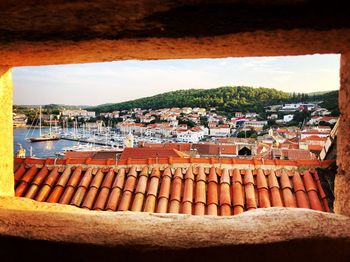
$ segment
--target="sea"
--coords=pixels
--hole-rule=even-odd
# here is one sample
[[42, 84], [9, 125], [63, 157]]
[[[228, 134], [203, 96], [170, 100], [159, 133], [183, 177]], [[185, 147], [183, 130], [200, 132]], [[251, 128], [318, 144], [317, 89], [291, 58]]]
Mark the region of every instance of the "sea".
[[[54, 154], [57, 152], [62, 152], [64, 147], [69, 147], [80, 144], [79, 142], [64, 140], [62, 139], [53, 141], [37, 142], [33, 143], [26, 141], [26, 137], [39, 137], [39, 129], [19, 128], [14, 128], [14, 154], [19, 148], [20, 143], [26, 151], [26, 155], [30, 157], [30, 151], [32, 151], [32, 156], [39, 157], [39, 158], [58, 157]], [[42, 128], [42, 133], [48, 132], [50, 130], [47, 128]]]

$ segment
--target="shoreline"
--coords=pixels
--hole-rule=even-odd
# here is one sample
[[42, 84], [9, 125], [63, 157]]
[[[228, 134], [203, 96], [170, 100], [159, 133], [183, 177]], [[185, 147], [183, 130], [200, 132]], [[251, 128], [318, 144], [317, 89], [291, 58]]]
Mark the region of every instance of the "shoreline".
[[[13, 126], [13, 129], [18, 129], [29, 128], [33, 128], [38, 129], [41, 127], [39, 126]], [[49, 128], [49, 126], [42, 126], [42, 128]]]

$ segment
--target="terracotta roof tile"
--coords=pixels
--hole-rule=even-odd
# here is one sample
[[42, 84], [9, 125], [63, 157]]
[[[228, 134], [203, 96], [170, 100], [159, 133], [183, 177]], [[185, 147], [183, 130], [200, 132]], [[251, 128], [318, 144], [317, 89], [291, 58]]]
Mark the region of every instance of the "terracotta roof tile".
[[139, 176], [139, 179], [136, 188], [135, 193], [139, 193], [144, 194], [146, 193], [148, 178], [148, 167], [144, 167], [141, 172]]
[[296, 203], [295, 198], [292, 191], [292, 187], [289, 176], [288, 176], [287, 172], [283, 170], [281, 175], [280, 179], [282, 190], [283, 200], [284, 202], [284, 206], [289, 207], [293, 207], [293, 208], [297, 207]]
[[316, 170], [314, 170], [313, 173], [316, 180], [316, 184], [317, 184], [318, 191], [322, 200], [324, 208], [326, 212], [330, 212], [330, 209], [328, 204], [327, 197], [323, 189], [320, 179]]
[[24, 165], [23, 164], [18, 167], [20, 168], [17, 168], [14, 174], [15, 182], [18, 182], [26, 171], [26, 169]]
[[56, 184], [56, 186], [58, 185], [64, 187], [65, 187], [70, 177], [71, 173], [71, 171], [72, 171], [70, 167], [67, 167], [62, 174], [58, 180]]
[[157, 197], [158, 192], [159, 180], [159, 171], [158, 167], [156, 170], [155, 168], [152, 170], [150, 183], [147, 192], [147, 196], [152, 195], [156, 197]]
[[32, 182], [32, 184], [38, 185], [39, 186], [43, 183], [49, 172], [49, 168], [48, 170], [47, 166], [42, 167], [41, 169], [34, 178]]
[[310, 208], [308, 198], [306, 194], [305, 188], [302, 180], [298, 172], [294, 172], [292, 180], [293, 182], [294, 190], [298, 207], [303, 208]]
[[305, 187], [309, 197], [309, 200], [311, 208], [315, 210], [323, 211], [323, 208], [318, 195], [316, 183], [315, 183], [314, 179], [309, 171], [305, 171], [303, 176], [304, 180]]
[[111, 188], [113, 182], [115, 177], [115, 172], [113, 168], [110, 168], [108, 172], [103, 181], [101, 188]]
[[182, 213], [187, 214], [192, 214], [192, 205], [194, 197], [193, 193], [194, 191], [194, 175], [192, 171], [192, 168], [188, 168], [185, 177], [184, 187], [183, 204], [182, 209]]
[[303, 176], [304, 180], [305, 187], [307, 191], [317, 191], [317, 187], [313, 178], [310, 172], [308, 171], [306, 171]]
[[45, 181], [44, 184], [50, 186], [50, 187], [54, 186], [54, 185], [59, 177], [60, 174], [58, 170], [60, 169], [58, 167], [54, 167]]
[[58, 167], [54, 167], [49, 174], [45, 180], [44, 184], [41, 188], [38, 194], [36, 195], [35, 200], [40, 201], [46, 201], [48, 197], [52, 187], [56, 181], [59, 176]]
[[232, 191], [233, 201], [232, 199], [233, 205], [233, 212], [235, 215], [238, 214], [242, 213], [244, 210], [244, 199], [243, 184], [238, 181], [234, 181], [232, 187]]
[[75, 206], [80, 207], [82, 203], [86, 192], [89, 187], [91, 181], [93, 176], [92, 173], [92, 169], [90, 168], [88, 168], [82, 176], [81, 180], [75, 193], [71, 200], [70, 204]]
[[170, 200], [169, 213], [179, 213], [180, 211], [180, 206], [182, 189], [182, 185], [183, 175], [180, 168], [177, 168], [175, 171], [174, 177], [172, 181], [171, 187]]
[[79, 167], [75, 169], [68, 182], [65, 190], [59, 202], [59, 203], [64, 204], [69, 204], [73, 196], [77, 186], [81, 177], [82, 169], [83, 168]]
[[91, 209], [93, 207], [99, 188], [101, 185], [104, 174], [101, 169], [99, 169], [96, 174], [93, 178], [86, 196], [85, 197], [85, 198], [82, 205], [83, 208]]
[[226, 216], [231, 215], [231, 199], [230, 184], [230, 180], [229, 173], [227, 168], [224, 168], [222, 172], [222, 174], [220, 178], [220, 208], [221, 214], [222, 216]]
[[106, 206], [106, 210], [112, 211], [116, 211], [121, 198], [122, 192], [123, 186], [124, 188], [125, 174], [125, 169], [121, 168], [123, 169], [119, 169], [118, 173], [113, 183], [111, 192], [108, 200]]
[[155, 212], [157, 195], [158, 195], [158, 191], [160, 176], [160, 172], [159, 168], [153, 168], [150, 177], [151, 177], [150, 180], [146, 196], [146, 199], [143, 212]]
[[214, 204], [218, 205], [219, 204], [218, 195], [218, 191], [217, 184], [218, 186], [218, 181], [215, 168], [211, 168], [210, 171], [208, 185], [208, 204]]
[[108, 172], [103, 181], [100, 192], [98, 196], [95, 204], [94, 207], [95, 210], [104, 210], [109, 195], [113, 180], [114, 180], [115, 172], [113, 168], [111, 168]]
[[206, 177], [203, 166], [198, 168], [198, 173], [196, 176], [196, 183], [195, 190], [196, 188], [195, 199], [195, 215], [203, 215], [205, 214], [206, 196]]
[[120, 189], [123, 189], [124, 185], [125, 177], [125, 170], [126, 169], [122, 168], [120, 169], [119, 169], [118, 173], [113, 183], [112, 188], [116, 188], [116, 187]]
[[15, 192], [15, 196], [20, 197], [24, 196], [30, 184], [29, 184], [37, 173], [38, 169], [36, 166], [32, 166], [29, 170], [27, 170], [17, 183], [17, 186]]
[[159, 198], [157, 208], [157, 213], [166, 213], [168, 208], [168, 204], [170, 192], [171, 180], [171, 171], [169, 167], [165, 169], [163, 173], [161, 187], [160, 185]]
[[53, 203], [57, 203], [61, 197], [69, 178], [71, 173], [71, 168], [69, 167], [67, 167], [61, 175], [58, 180], [55, 186], [49, 196], [47, 200], [47, 202]]
[[257, 174], [257, 183], [258, 193], [259, 207], [262, 208], [266, 208], [271, 207], [269, 193], [267, 184], [266, 177], [264, 173], [261, 169], [258, 169]]
[[123, 193], [118, 209], [120, 211], [124, 211], [129, 210], [131, 203], [133, 194], [135, 187], [137, 175], [136, 168], [134, 167], [132, 167], [129, 171], [127, 175], [127, 178], [124, 186]]
[[90, 168], [88, 168], [85, 172], [85, 173], [79, 184], [79, 187], [85, 187], [83, 188], [88, 189], [89, 186], [93, 177], [92, 173], [92, 169]]
[[140, 176], [136, 186], [135, 195], [131, 209], [133, 211], [138, 211], [138, 212], [142, 211], [143, 204], [147, 187], [148, 179], [148, 167], [144, 167], [141, 172], [139, 176]]
[[32, 179], [33, 179], [36, 174], [38, 170], [39, 169], [35, 166], [31, 166], [33, 167], [29, 167], [31, 168], [26, 172], [25, 173], [20, 180], [20, 181], [28, 183], [30, 183]]
[[72, 205], [76, 205], [74, 206], [80, 207], [86, 193], [87, 189], [83, 187], [78, 187], [78, 188], [75, 193], [70, 203]]
[[35, 196], [39, 188], [39, 187], [42, 183], [48, 174], [49, 172], [48, 168], [45, 165], [37, 174], [34, 179], [33, 178], [32, 184], [25, 195], [25, 197], [29, 198], [34, 199]]
[[271, 203], [273, 207], [282, 207], [283, 205], [280, 189], [280, 187], [275, 173], [272, 169], [269, 173], [268, 179], [268, 183], [270, 191], [271, 199]]
[[236, 182], [241, 184], [243, 183], [241, 174], [239, 169], [235, 168], [232, 173], [232, 182], [234, 183]]
[[103, 178], [104, 178], [104, 175], [103, 170], [99, 169], [97, 173], [94, 176], [90, 185], [90, 187], [94, 187], [98, 189], [101, 186]]
[[209, 171], [208, 184], [208, 194], [207, 198], [208, 202], [208, 215], [218, 215], [219, 196], [218, 185], [218, 180], [216, 172], [216, 170], [213, 166]]
[[59, 200], [64, 190], [64, 187], [60, 185], [56, 185], [52, 192], [50, 194], [48, 200], [47, 198], [47, 202], [53, 203], [57, 203]]
[[256, 200], [255, 196], [254, 181], [253, 175], [251, 170], [246, 170], [244, 177], [245, 196], [246, 202], [246, 206], [247, 210], [249, 210], [257, 208]]
[[[236, 215], [252, 209], [273, 206], [277, 206], [311, 208], [317, 210], [330, 211], [327, 198], [317, 172], [313, 168], [301, 174], [296, 170], [292, 171], [279, 165], [285, 162], [281, 160], [267, 163], [269, 169], [264, 168], [264, 164], [257, 160], [255, 165], [261, 165], [257, 169], [246, 159], [246, 169], [241, 163], [240, 168], [231, 168], [209, 167], [208, 164], [217, 164], [227, 160], [209, 159], [205, 167], [194, 159], [192, 159], [193, 167], [181, 166], [181, 162], [177, 162], [175, 169], [171, 166], [158, 165], [153, 162], [149, 165], [137, 166], [131, 164], [126, 168], [109, 165], [104, 161], [91, 167], [85, 167], [86, 163], [65, 165], [65, 162], [60, 162], [56, 165], [48, 160], [42, 163], [38, 159], [32, 165], [27, 160], [26, 164], [17, 163], [16, 175], [17, 179], [16, 194], [40, 201], [43, 201], [74, 205], [78, 207], [89, 209], [115, 211], [138, 211], [166, 213], [182, 213], [196, 215]], [[234, 160], [230, 159], [227, 163], [232, 164]], [[307, 165], [315, 165], [309, 161]], [[116, 173], [113, 168], [118, 168]]]

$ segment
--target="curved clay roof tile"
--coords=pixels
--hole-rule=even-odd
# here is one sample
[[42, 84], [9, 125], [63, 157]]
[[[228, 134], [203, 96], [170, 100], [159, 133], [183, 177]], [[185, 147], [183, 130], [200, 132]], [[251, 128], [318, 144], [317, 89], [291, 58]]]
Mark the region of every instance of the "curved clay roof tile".
[[220, 178], [220, 184], [226, 183], [226, 184], [230, 185], [230, 176], [229, 172], [227, 168], [224, 168], [222, 172], [222, 174]]
[[101, 187], [104, 188], [109, 188], [107, 189], [111, 188], [114, 178], [115, 174], [115, 172], [113, 168], [111, 168], [108, 172], [104, 179]]
[[202, 166], [198, 168], [198, 174], [196, 176], [196, 181], [201, 181], [206, 182], [206, 175], [204, 171], [204, 169]]
[[194, 175], [192, 169], [193, 168], [188, 168], [186, 172], [185, 179], [188, 180], [189, 179], [194, 180]]
[[125, 170], [126, 169], [122, 168], [120, 169], [119, 170], [117, 176], [116, 176], [112, 186], [112, 188], [115, 188], [116, 187], [122, 190], [124, 185], [125, 179]]
[[69, 177], [70, 179], [71, 172], [71, 168], [69, 167], [67, 167], [62, 174], [59, 179], [57, 183], [57, 185], [59, 185], [63, 187], [67, 184]]
[[26, 171], [26, 169], [24, 165], [20, 165], [19, 169], [18, 167], [14, 174], [15, 181], [19, 181], [23, 175]]
[[248, 170], [250, 169], [246, 170], [244, 177], [244, 183], [245, 185], [250, 184], [254, 185], [254, 180], [252, 172], [252, 170]]
[[144, 167], [143, 167], [139, 175], [140, 176], [144, 176], [148, 177], [149, 173], [149, 170], [147, 166], [146, 166]]
[[268, 189], [267, 180], [266, 182], [266, 177], [262, 169], [258, 169], [257, 172], [257, 188], [259, 189], [263, 188]]
[[213, 182], [218, 183], [218, 179], [216, 171], [217, 170], [213, 167], [211, 167], [209, 173], [208, 183], [209, 182]]
[[87, 189], [89, 186], [91, 182], [93, 176], [92, 175], [92, 170], [93, 169], [89, 168], [85, 171], [85, 173], [79, 184], [79, 187], [83, 187]]
[[232, 183], [236, 183], [235, 182], [243, 184], [242, 183], [242, 175], [241, 177], [240, 170], [236, 168], [235, 168], [232, 173]]
[[284, 170], [283, 169], [280, 179], [280, 181], [282, 189], [288, 188], [292, 189], [292, 185], [291, 184], [290, 179], [286, 171]]
[[270, 189], [273, 188], [280, 188], [276, 175], [274, 171], [275, 170], [271, 170], [269, 175], [268, 176], [268, 184]]

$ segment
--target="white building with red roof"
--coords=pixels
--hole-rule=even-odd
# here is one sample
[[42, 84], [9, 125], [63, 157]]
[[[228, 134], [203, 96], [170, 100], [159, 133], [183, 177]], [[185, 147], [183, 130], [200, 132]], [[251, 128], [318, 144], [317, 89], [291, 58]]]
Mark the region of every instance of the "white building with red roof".
[[212, 136], [221, 137], [225, 137], [230, 136], [230, 132], [231, 130], [229, 125], [219, 125], [215, 127], [211, 127], [209, 130], [209, 135]]

